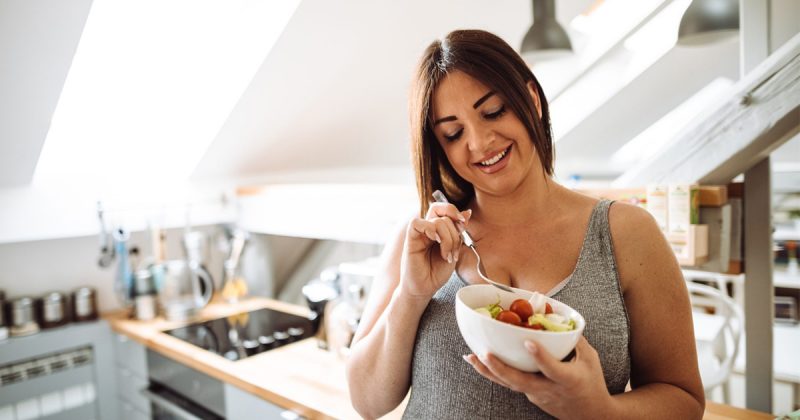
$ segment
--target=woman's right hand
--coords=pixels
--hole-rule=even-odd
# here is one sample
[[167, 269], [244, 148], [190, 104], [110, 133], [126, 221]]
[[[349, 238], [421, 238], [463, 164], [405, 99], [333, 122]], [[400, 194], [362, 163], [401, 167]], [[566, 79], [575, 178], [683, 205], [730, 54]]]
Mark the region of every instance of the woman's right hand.
[[471, 215], [471, 209], [461, 212], [452, 204], [434, 202], [430, 207], [425, 218], [414, 218], [408, 225], [401, 264], [401, 289], [409, 296], [416, 298], [430, 299], [437, 290], [447, 281], [454, 269], [460, 252], [461, 240], [460, 232], [465, 229]]

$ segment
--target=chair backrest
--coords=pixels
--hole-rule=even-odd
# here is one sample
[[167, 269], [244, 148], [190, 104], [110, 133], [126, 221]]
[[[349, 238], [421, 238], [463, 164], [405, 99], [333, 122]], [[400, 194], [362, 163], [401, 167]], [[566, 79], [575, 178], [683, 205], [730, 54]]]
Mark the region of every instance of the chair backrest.
[[[709, 344], [719, 364], [714, 369], [706, 365], [700, 367], [704, 388], [708, 391], [726, 382], [729, 378], [738, 353], [743, 327], [743, 317], [741, 309], [733, 299], [720, 289], [688, 281], [687, 284], [693, 308], [706, 310], [712, 308], [714, 317], [718, 317], [722, 321], [720, 330], [712, 343], [700, 343], [698, 338], [698, 349]], [[702, 364], [702, 355], [698, 355], [701, 359]]]

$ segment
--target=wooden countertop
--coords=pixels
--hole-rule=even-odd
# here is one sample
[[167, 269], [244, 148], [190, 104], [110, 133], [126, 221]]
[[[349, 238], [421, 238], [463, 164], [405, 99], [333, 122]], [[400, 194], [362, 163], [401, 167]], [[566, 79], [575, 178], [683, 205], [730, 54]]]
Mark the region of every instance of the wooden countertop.
[[[127, 319], [123, 312], [115, 312], [103, 316], [110, 324], [112, 329], [166, 356], [215, 378], [238, 387], [270, 402], [295, 411], [311, 419], [359, 419], [360, 415], [351, 407], [345, 374], [344, 361], [332, 353], [318, 349], [314, 339], [307, 339], [234, 362], [162, 332], [187, 324], [167, 321], [160, 317], [150, 322]], [[253, 297], [234, 305], [214, 300], [192, 322], [214, 319], [262, 308], [269, 308], [303, 316], [309, 315], [306, 308], [269, 299]], [[715, 403], [707, 400], [704, 419], [711, 420], [734, 419], [772, 419], [772, 415]], [[405, 406], [405, 402], [383, 418], [388, 419], [400, 419]]]
[[[314, 339], [306, 339], [234, 362], [162, 332], [187, 323], [169, 322], [160, 317], [150, 322], [127, 319], [124, 313], [118, 312], [103, 316], [117, 333], [123, 334], [155, 351], [215, 378], [235, 386], [282, 407], [293, 410], [310, 419], [359, 419], [360, 417], [351, 405], [345, 374], [344, 361], [333, 353], [319, 349]], [[214, 319], [256, 309], [269, 308], [304, 316], [308, 315], [308, 309], [277, 301], [263, 298], [250, 298], [234, 305], [214, 300], [192, 322]], [[389, 419], [399, 419], [403, 413], [404, 404], [385, 417]]]

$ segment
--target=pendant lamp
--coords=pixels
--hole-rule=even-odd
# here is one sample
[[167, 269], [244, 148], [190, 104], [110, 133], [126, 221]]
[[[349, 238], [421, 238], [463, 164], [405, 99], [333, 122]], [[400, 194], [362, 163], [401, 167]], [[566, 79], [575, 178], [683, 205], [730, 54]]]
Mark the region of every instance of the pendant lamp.
[[570, 40], [565, 30], [557, 21], [555, 15], [555, 0], [532, 0], [534, 22], [523, 39], [520, 51], [521, 55], [530, 65], [538, 61], [553, 59], [563, 57], [572, 53], [572, 48]]
[[678, 45], [701, 45], [715, 42], [731, 36], [737, 33], [739, 29], [739, 0], [693, 0], [682, 17], [679, 28]]

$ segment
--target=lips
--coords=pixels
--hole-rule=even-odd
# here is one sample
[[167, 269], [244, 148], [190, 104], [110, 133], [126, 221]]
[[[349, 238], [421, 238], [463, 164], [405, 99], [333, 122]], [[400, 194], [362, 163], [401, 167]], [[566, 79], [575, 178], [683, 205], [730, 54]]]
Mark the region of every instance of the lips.
[[499, 171], [507, 165], [508, 159], [511, 152], [512, 146], [509, 147], [500, 151], [491, 154], [479, 162], [472, 164], [484, 173], [493, 173]]

